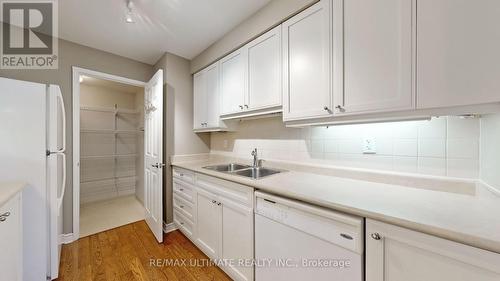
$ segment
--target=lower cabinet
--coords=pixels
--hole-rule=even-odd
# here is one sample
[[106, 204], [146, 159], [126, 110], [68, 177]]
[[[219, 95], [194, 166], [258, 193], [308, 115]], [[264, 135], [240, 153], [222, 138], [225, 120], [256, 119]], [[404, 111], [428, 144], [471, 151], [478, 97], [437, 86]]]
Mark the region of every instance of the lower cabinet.
[[194, 177], [194, 184], [193, 189], [176, 174], [189, 175], [184, 169], [181, 173], [176, 167], [174, 173], [174, 195], [173, 199], [174, 211], [174, 221], [178, 228], [202, 250], [209, 258], [217, 260], [221, 268], [234, 280], [250, 281], [254, 279], [254, 267], [244, 263], [253, 262], [254, 252], [253, 188], [208, 176], [192, 173]]
[[489, 281], [500, 280], [500, 254], [495, 253], [465, 245], [444, 239], [369, 219], [366, 219], [366, 281], [443, 281], [447, 280], [460, 281], [469, 281], [474, 280]]
[[4, 205], [0, 207], [0, 274], [0, 280], [19, 281], [23, 280], [22, 275], [22, 233], [21, 200], [21, 194], [17, 194]]
[[197, 191], [197, 219], [198, 217], [197, 226], [197, 232], [196, 243], [202, 250], [206, 254], [211, 258], [218, 258], [220, 253], [220, 244], [221, 232], [220, 230], [221, 226], [222, 212], [221, 208], [218, 204], [216, 195], [201, 189]]

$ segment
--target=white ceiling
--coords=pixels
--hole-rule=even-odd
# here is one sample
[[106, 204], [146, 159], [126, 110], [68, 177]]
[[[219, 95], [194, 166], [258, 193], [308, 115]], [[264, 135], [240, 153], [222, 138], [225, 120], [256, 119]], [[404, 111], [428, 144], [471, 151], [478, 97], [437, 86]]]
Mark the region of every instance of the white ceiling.
[[59, 37], [80, 44], [130, 58], [150, 64], [153, 64], [167, 51], [191, 60], [214, 42], [270, 1], [271, 0], [133, 0], [135, 23], [131, 24], [125, 22], [126, 9], [126, 0], [65, 0], [59, 2]]

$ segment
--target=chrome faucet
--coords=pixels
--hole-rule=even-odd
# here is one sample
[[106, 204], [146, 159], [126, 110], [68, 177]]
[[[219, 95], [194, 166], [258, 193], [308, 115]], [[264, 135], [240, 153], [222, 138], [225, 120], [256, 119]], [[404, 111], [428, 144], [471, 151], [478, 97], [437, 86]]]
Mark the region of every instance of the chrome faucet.
[[257, 149], [256, 147], [251, 153], [251, 154], [253, 157], [253, 167], [258, 167], [259, 163]]

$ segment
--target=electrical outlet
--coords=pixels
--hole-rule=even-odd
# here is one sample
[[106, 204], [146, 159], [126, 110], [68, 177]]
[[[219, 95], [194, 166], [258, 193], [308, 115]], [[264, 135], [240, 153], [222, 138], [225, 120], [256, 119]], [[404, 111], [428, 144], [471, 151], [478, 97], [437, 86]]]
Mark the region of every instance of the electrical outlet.
[[363, 145], [363, 153], [366, 154], [376, 154], [376, 139], [374, 138], [364, 138]]

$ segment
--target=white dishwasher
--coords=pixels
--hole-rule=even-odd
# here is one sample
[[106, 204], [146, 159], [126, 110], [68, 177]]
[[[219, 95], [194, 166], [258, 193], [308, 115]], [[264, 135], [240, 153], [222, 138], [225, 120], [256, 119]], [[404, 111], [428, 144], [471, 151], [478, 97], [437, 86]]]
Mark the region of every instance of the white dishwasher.
[[256, 262], [255, 281], [298, 280], [320, 280], [363, 281], [363, 253], [364, 249], [363, 238], [363, 218], [337, 212], [311, 205], [257, 191], [255, 194], [256, 198], [255, 219], [255, 254]]

